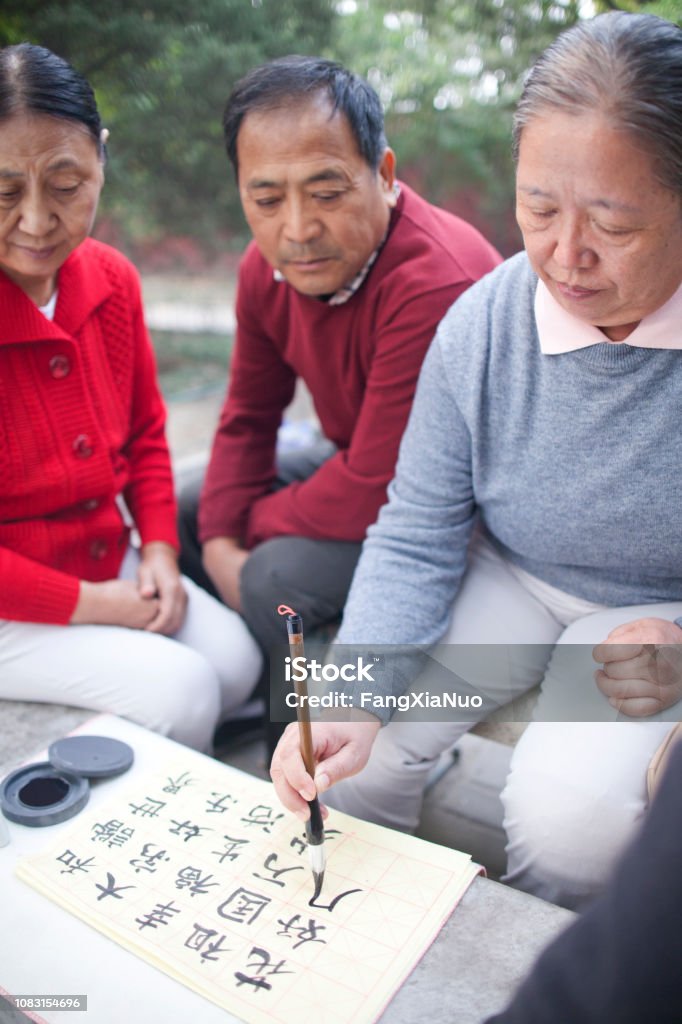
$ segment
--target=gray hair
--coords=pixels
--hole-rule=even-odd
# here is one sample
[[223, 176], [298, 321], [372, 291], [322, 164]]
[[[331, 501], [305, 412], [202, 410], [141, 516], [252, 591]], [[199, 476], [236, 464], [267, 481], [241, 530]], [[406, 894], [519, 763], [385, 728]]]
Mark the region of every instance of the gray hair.
[[553, 109], [577, 115], [585, 111], [595, 111], [607, 117], [616, 129], [627, 132], [635, 144], [653, 156], [658, 180], [665, 187], [682, 195], [682, 28], [653, 15], [611, 12], [579, 23], [563, 33], [546, 49], [531, 70], [524, 87], [513, 121], [513, 156], [517, 161], [523, 128], [533, 119]]

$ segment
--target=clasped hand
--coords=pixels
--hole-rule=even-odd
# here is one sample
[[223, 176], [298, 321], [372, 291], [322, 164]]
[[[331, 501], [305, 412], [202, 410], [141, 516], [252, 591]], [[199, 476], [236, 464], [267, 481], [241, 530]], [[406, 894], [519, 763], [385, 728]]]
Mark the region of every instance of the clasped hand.
[[172, 636], [181, 626], [185, 615], [187, 599], [177, 564], [177, 557], [173, 548], [162, 542], [152, 542], [143, 547], [136, 580], [114, 579], [96, 583], [81, 580], [79, 598], [70, 624], [100, 624], [120, 626]]
[[594, 660], [604, 666], [595, 673], [596, 684], [612, 706], [627, 717], [640, 718], [658, 713], [676, 704], [682, 697], [682, 630], [674, 623], [660, 618], [643, 618], [620, 626], [610, 632], [605, 641], [593, 649]]

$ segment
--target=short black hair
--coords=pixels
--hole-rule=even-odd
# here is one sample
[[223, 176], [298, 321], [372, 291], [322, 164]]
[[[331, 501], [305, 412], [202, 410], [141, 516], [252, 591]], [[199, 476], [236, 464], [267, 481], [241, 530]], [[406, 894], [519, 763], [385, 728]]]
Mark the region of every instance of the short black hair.
[[21, 43], [0, 49], [0, 122], [23, 112], [48, 115], [80, 123], [86, 128], [96, 144], [99, 154], [103, 156], [104, 148], [100, 137], [101, 121], [93, 91], [87, 80], [65, 60], [46, 48], [29, 43]]
[[228, 99], [223, 117], [223, 128], [227, 153], [238, 178], [237, 140], [243, 118], [252, 110], [268, 111], [282, 106], [289, 100], [304, 100], [323, 92], [328, 96], [332, 109], [332, 115], [338, 111], [345, 115], [362, 157], [373, 170], [377, 170], [387, 145], [381, 102], [376, 92], [366, 80], [336, 62], [317, 57], [291, 55], [275, 59], [253, 69], [237, 83]]

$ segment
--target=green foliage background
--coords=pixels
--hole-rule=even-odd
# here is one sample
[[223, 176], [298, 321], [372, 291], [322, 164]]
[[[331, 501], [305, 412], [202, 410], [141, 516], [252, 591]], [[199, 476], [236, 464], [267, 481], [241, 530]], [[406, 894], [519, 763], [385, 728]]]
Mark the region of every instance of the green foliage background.
[[[369, 78], [384, 102], [389, 140], [398, 155], [400, 175], [433, 200], [475, 221], [505, 253], [520, 246], [513, 219], [509, 120], [527, 68], [556, 34], [580, 17], [579, 0], [201, 0], [0, 0], [0, 46], [26, 39], [43, 44], [70, 60], [94, 85], [105, 124], [111, 129], [107, 180], [99, 229], [139, 258], [153, 242], [177, 253], [179, 264], [188, 257], [188, 250], [171, 242], [188, 237], [207, 259], [228, 248], [239, 249], [247, 238], [232, 177], [223, 148], [220, 121], [225, 100], [234, 82], [252, 65], [284, 53], [319, 53], [338, 59]], [[665, 0], [645, 6], [626, 0], [619, 6], [651, 11], [682, 23], [682, 0]]]

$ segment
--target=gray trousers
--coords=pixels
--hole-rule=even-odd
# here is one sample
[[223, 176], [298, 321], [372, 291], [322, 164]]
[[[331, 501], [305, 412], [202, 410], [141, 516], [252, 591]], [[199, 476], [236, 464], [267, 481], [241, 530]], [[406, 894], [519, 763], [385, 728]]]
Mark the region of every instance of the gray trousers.
[[[273, 696], [285, 696], [286, 685], [277, 665], [271, 662], [271, 655], [279, 649], [282, 654], [287, 641], [285, 619], [277, 613], [278, 604], [287, 604], [302, 616], [305, 637], [312, 638], [316, 630], [337, 623], [341, 616], [362, 545], [358, 543], [285, 536], [263, 542], [252, 551], [241, 572], [240, 589], [243, 617], [266, 657], [266, 668], [257, 692], [264, 696], [269, 707], [269, 695], [272, 681]], [[216, 596], [216, 592], [202, 565], [197, 525], [198, 504], [204, 475], [204, 467], [198, 467], [183, 486], [179, 498], [179, 523], [182, 572]], [[323, 440], [306, 448], [278, 453], [276, 489], [298, 480], [307, 479], [336, 449], [330, 442]], [[270, 746], [274, 745], [284, 726], [274, 721], [268, 730]], [[273, 708], [274, 717], [278, 717], [279, 709]]]

